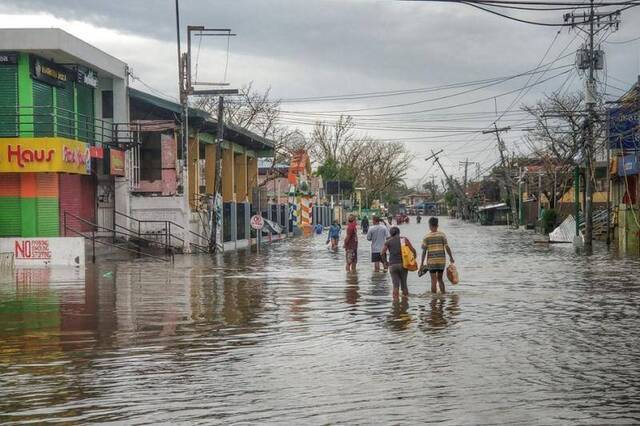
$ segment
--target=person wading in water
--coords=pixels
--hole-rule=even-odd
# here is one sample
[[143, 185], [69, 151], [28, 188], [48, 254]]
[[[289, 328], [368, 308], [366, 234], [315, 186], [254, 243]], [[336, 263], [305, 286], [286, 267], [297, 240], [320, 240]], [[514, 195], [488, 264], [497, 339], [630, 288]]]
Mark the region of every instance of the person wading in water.
[[[371, 242], [371, 260], [374, 264], [375, 273], [380, 271], [380, 263], [384, 263], [381, 253], [386, 240], [390, 235], [386, 226], [380, 224], [380, 219], [377, 215], [372, 217], [373, 225], [368, 229], [367, 236], [367, 240]], [[384, 266], [386, 271], [386, 263]]]
[[351, 272], [355, 272], [356, 268], [357, 260], [358, 238], [357, 233], [357, 226], [356, 219], [355, 215], [351, 214], [348, 218], [348, 221], [346, 235], [344, 242], [345, 253], [346, 257], [346, 270]]
[[369, 227], [369, 221], [367, 216], [365, 215], [361, 221], [361, 228], [363, 233], [366, 234], [368, 233]]
[[333, 221], [333, 222], [328, 231], [327, 240], [327, 245], [330, 241], [331, 243], [331, 250], [337, 251], [338, 247], [338, 243], [340, 238], [341, 228], [337, 221]]
[[388, 266], [393, 285], [393, 296], [394, 300], [397, 300], [399, 296], [399, 290], [402, 289], [403, 297], [408, 297], [409, 293], [407, 284], [408, 270], [403, 267], [402, 254], [402, 245], [405, 244], [413, 253], [416, 257], [416, 251], [407, 238], [400, 238], [400, 229], [394, 225], [390, 230], [390, 236], [385, 243], [382, 250], [382, 256], [384, 256], [388, 253]]
[[445, 250], [448, 255], [451, 263], [455, 263], [445, 234], [438, 230], [439, 222], [437, 217], [430, 217], [429, 222], [430, 232], [424, 238], [422, 244], [422, 255], [420, 267], [424, 266], [426, 257], [427, 262], [426, 266], [430, 273], [431, 281], [431, 293], [437, 293], [437, 285], [439, 284], [441, 293], [445, 293], [445, 287], [443, 277], [446, 264], [446, 259]]

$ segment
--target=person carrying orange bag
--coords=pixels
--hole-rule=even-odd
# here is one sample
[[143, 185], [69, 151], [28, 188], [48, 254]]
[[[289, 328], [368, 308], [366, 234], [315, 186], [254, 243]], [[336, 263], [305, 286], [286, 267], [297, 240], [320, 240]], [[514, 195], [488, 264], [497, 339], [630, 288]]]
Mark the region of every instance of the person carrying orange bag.
[[[396, 301], [399, 296], [399, 290], [402, 289], [403, 297], [408, 297], [409, 293], [407, 284], [408, 270], [405, 266], [405, 257], [404, 252], [408, 250], [412, 255], [415, 263], [416, 252], [408, 239], [400, 237], [400, 229], [395, 226], [389, 229], [390, 237], [386, 240], [381, 253], [383, 259], [388, 252], [388, 268], [393, 284], [393, 297]], [[411, 266], [409, 261], [408, 266]], [[410, 261], [411, 258], [406, 259]]]

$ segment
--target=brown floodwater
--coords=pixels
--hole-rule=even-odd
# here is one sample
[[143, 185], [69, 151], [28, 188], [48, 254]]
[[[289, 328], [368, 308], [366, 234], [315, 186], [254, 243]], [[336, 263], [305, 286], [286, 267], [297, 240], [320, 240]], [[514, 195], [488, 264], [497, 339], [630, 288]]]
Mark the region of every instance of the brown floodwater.
[[[164, 422], [189, 423], [239, 423], [334, 424], [338, 423], [553, 424], [615, 424], [640, 422], [640, 260], [619, 258], [598, 246], [592, 256], [577, 254], [571, 246], [535, 246], [529, 233], [443, 220], [461, 275], [461, 285], [447, 287], [448, 294], [431, 296], [427, 279], [409, 274], [410, 299], [393, 303], [389, 276], [371, 271], [368, 244], [361, 238], [359, 270], [354, 274], [345, 273], [343, 254], [327, 251], [323, 237], [299, 238], [273, 244], [260, 252], [240, 251], [215, 259], [205, 256], [179, 257], [173, 265], [141, 259], [114, 261], [105, 256], [82, 272], [73, 269], [21, 270], [0, 280], [0, 422], [17, 424], [42, 422], [154, 424]], [[402, 226], [401, 230], [417, 247], [427, 224]]]

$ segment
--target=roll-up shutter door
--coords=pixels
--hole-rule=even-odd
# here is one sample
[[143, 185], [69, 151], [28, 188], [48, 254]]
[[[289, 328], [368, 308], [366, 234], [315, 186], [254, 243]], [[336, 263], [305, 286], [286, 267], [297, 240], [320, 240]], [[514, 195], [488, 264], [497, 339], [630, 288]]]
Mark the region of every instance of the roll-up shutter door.
[[21, 213], [20, 190], [20, 174], [14, 173], [0, 173], [0, 237], [10, 237], [21, 236]]
[[58, 195], [59, 191], [58, 174], [54, 173], [39, 173], [37, 176], [38, 196], [36, 201], [37, 217], [37, 230], [38, 236], [45, 237], [54, 237], [59, 236], [59, 225], [60, 221], [59, 214], [59, 202]]
[[[86, 220], [92, 223], [96, 223], [96, 186], [95, 177], [92, 175], [81, 175], [81, 185], [82, 189], [81, 196], [81, 217]], [[84, 230], [91, 230], [91, 227], [84, 224]]]
[[56, 87], [56, 105], [57, 127], [57, 135], [69, 138], [75, 138], [75, 123], [74, 100], [74, 94], [73, 83], [67, 82], [64, 87]]
[[0, 122], [0, 137], [14, 137], [18, 135], [18, 114], [17, 65], [2, 65], [0, 68], [0, 113], [1, 117]]
[[33, 84], [34, 121], [34, 136], [53, 136], [53, 90], [51, 86], [35, 80], [34, 79]]
[[[81, 206], [81, 196], [82, 186], [81, 175], [67, 174], [59, 174], [59, 201], [60, 227], [60, 231], [61, 235], [72, 236], [79, 236], [70, 229], [77, 231], [82, 231], [82, 222], [70, 215], [82, 217]], [[67, 228], [66, 233], [64, 228], [65, 218], [65, 212], [67, 212], [66, 221]]]
[[80, 85], [77, 85], [77, 95], [78, 129], [78, 138], [83, 141], [88, 142], [93, 141], [94, 137], [94, 91], [92, 88]]

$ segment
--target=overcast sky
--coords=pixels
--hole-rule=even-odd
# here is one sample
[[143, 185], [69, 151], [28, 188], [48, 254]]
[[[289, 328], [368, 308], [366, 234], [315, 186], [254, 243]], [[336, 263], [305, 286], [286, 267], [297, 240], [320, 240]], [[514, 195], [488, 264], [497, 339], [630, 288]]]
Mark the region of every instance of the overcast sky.
[[[531, 103], [556, 89], [581, 90], [582, 76], [571, 67], [573, 55], [558, 60], [578, 48], [583, 37], [574, 30], [517, 23], [467, 6], [448, 3], [354, 0], [180, 0], [182, 28], [189, 24], [231, 28], [238, 36], [231, 39], [227, 74], [229, 83], [238, 87], [252, 82], [260, 91], [270, 87], [274, 98], [283, 98], [283, 118], [288, 126], [304, 128], [320, 116], [329, 120], [340, 111], [352, 111], [361, 133], [389, 140], [402, 140], [415, 155], [409, 183], [435, 175], [438, 181], [442, 174], [423, 158], [433, 149], [443, 149], [442, 160], [449, 174], [462, 175], [457, 162], [467, 159], [489, 166], [498, 158], [495, 137], [476, 132], [491, 126], [496, 117], [494, 111], [509, 111], [498, 124], [515, 128], [505, 135], [509, 152], [520, 154], [528, 150], [520, 139], [528, 121], [518, 111], [523, 102]], [[139, 80], [131, 85], [167, 97], [176, 97], [177, 83], [174, 0], [93, 1], [89, 0], [0, 0], [0, 16], [5, 27], [60, 27], [128, 63]], [[640, 7], [623, 12], [621, 30], [610, 35], [602, 46], [607, 54], [607, 73], [600, 73], [602, 89], [616, 97], [640, 75], [640, 40], [622, 44], [612, 43], [640, 37]], [[227, 46], [226, 38], [207, 38], [193, 49], [198, 53], [198, 80], [221, 81], [224, 75]], [[540, 62], [552, 64], [531, 78], [527, 75], [497, 84], [493, 82], [435, 91], [414, 90], [514, 75], [536, 68]], [[294, 98], [390, 91], [407, 90], [403, 95], [333, 101], [285, 102]], [[539, 21], [561, 23], [563, 12], [519, 12], [512, 15]], [[520, 92], [527, 83], [539, 83]], [[459, 133], [468, 129], [477, 133]], [[450, 107], [471, 102], [467, 106]]]

